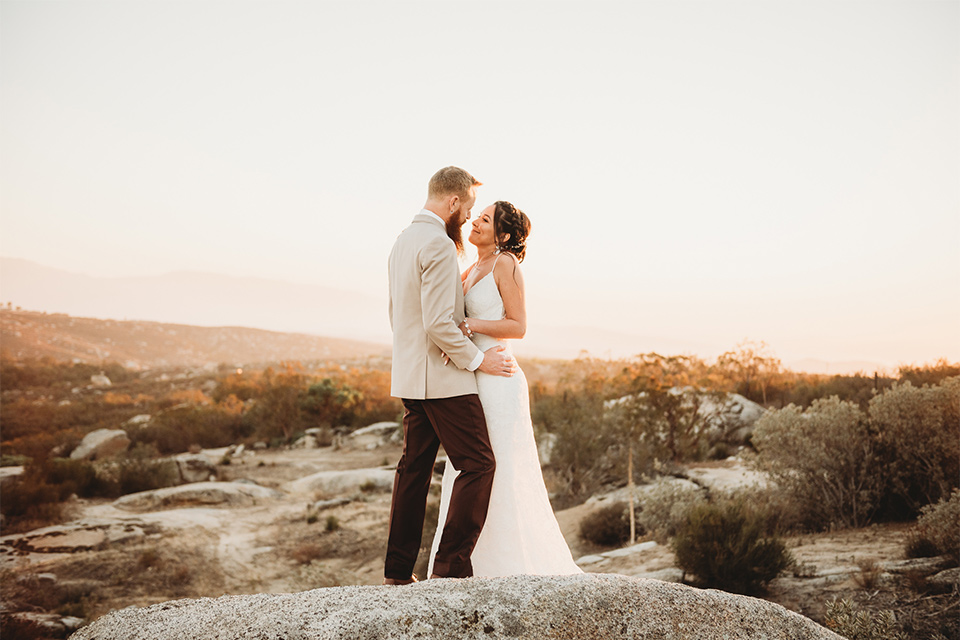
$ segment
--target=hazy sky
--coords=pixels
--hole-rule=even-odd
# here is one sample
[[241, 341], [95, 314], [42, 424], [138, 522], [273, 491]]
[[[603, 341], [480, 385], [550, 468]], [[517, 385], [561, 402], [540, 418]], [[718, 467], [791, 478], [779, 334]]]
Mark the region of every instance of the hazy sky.
[[484, 182], [475, 212], [496, 199], [510, 199], [534, 221], [525, 269], [531, 328], [583, 325], [649, 338], [650, 350], [670, 342], [710, 357], [746, 338], [766, 341], [783, 360], [809, 357], [894, 364], [960, 355], [960, 1], [641, 2], [289, 2], [3, 1], [0, 7], [0, 254], [90, 275], [149, 275], [192, 270], [332, 285], [386, 299], [386, 256], [395, 237], [423, 204], [427, 179], [441, 165], [462, 165]]

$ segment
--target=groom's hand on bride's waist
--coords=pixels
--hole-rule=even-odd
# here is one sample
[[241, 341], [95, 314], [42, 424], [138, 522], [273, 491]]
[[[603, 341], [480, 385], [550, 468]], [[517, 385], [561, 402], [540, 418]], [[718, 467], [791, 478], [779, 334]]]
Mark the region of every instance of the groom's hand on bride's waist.
[[505, 347], [501, 345], [490, 348], [484, 352], [483, 360], [477, 370], [492, 375], [507, 377], [514, 375], [518, 369], [516, 362], [512, 356], [504, 353]]

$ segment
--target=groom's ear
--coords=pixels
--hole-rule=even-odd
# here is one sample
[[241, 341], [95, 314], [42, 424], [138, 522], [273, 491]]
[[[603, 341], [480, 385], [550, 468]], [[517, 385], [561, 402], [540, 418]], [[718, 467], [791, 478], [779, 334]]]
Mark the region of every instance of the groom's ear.
[[455, 195], [450, 196], [448, 200], [448, 209], [452, 211], [456, 208], [459, 203], [459, 195], [453, 194]]

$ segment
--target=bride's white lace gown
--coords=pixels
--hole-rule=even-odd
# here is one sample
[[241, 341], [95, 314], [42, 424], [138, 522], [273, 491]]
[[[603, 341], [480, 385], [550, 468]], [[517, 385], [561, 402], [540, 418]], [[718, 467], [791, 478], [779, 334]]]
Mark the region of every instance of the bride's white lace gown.
[[[496, 467], [487, 518], [472, 556], [474, 575], [490, 577], [522, 574], [559, 575], [583, 573], [573, 560], [554, 515], [543, 480], [530, 416], [528, 386], [523, 371], [518, 371], [513, 377], [504, 377], [477, 373], [478, 389], [496, 462]], [[472, 286], [465, 296], [467, 317], [500, 321], [505, 317], [503, 304], [492, 272]], [[446, 517], [453, 484], [458, 473], [448, 462], [443, 477], [439, 521], [430, 556], [428, 575], [432, 574], [434, 559]], [[509, 343], [476, 333], [472, 339], [482, 351], [501, 343], [509, 349]]]

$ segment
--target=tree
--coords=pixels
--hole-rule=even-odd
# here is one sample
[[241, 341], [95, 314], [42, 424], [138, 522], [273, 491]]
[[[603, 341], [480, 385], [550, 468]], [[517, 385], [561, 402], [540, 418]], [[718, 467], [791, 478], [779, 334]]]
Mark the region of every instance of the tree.
[[766, 406], [768, 389], [782, 378], [781, 361], [773, 355], [766, 342], [756, 342], [745, 340], [737, 345], [736, 349], [722, 354], [717, 361], [717, 368], [733, 383], [735, 391], [754, 401], [760, 400]]
[[304, 393], [305, 377], [300, 363], [281, 363], [283, 370], [278, 374], [271, 368], [265, 369], [261, 381], [263, 392], [257, 400], [252, 412], [251, 419], [256, 421], [258, 430], [268, 436], [282, 435], [284, 440], [289, 440], [299, 427], [301, 422], [300, 407], [301, 397]]
[[363, 394], [349, 386], [338, 382], [330, 378], [323, 378], [322, 380], [311, 385], [302, 399], [300, 406], [313, 422], [332, 427], [343, 422], [353, 408], [363, 400]]
[[629, 502], [630, 536], [631, 545], [635, 539], [633, 485], [634, 487], [635, 454], [639, 451], [647, 461], [668, 459], [675, 462], [691, 458], [700, 458], [705, 452], [704, 439], [709, 421], [701, 410], [704, 398], [711, 394], [700, 390], [689, 383], [701, 379], [707, 369], [701, 360], [690, 356], [665, 357], [655, 353], [647, 353], [636, 357], [621, 373], [621, 382], [626, 378], [629, 394], [607, 403], [606, 417], [609, 428], [626, 447], [627, 467], [627, 482], [631, 498]]

